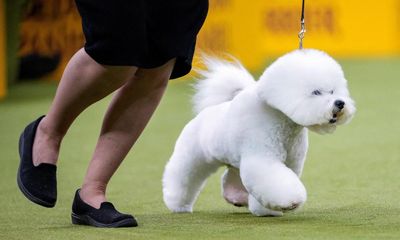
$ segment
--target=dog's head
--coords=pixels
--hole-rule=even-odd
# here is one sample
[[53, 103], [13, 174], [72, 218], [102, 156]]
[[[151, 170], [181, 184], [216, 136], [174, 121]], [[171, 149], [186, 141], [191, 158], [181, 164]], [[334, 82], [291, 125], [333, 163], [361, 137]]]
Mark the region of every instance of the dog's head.
[[281, 57], [265, 70], [258, 83], [258, 92], [262, 99], [269, 105], [281, 111], [293, 121], [298, 124], [308, 128], [313, 131], [320, 133], [332, 133], [338, 124], [344, 124], [350, 121], [355, 111], [354, 101], [350, 98], [346, 80], [342, 69], [338, 63], [332, 58], [322, 51], [308, 49], [306, 50], [296, 50]]

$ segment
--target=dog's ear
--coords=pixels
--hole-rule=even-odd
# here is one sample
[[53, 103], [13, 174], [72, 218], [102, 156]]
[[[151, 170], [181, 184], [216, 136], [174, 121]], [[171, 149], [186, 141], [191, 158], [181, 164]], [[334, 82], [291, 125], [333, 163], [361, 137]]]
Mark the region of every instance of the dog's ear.
[[304, 96], [302, 91], [300, 90], [301, 86], [297, 86], [294, 84], [288, 84], [287, 82], [273, 79], [267, 79], [267, 73], [264, 79], [259, 79], [259, 86], [257, 89], [257, 93], [260, 98], [267, 105], [283, 113], [293, 121], [300, 125], [307, 125], [307, 122], [304, 122], [304, 116], [300, 114], [293, 114], [298, 113], [297, 109], [300, 104], [304, 101]]
[[316, 125], [308, 126], [307, 128], [312, 131], [322, 135], [325, 134], [332, 134], [336, 129], [336, 125], [332, 124], [324, 124], [322, 125]]

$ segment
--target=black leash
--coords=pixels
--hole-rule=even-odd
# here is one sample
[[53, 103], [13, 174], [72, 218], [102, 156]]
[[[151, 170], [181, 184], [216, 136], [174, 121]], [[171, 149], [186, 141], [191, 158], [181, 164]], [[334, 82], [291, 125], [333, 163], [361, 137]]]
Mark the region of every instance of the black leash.
[[306, 31], [305, 28], [304, 12], [305, 4], [305, 0], [302, 0], [302, 5], [301, 22], [301, 30], [298, 35], [299, 39], [299, 49], [303, 49], [303, 39]]

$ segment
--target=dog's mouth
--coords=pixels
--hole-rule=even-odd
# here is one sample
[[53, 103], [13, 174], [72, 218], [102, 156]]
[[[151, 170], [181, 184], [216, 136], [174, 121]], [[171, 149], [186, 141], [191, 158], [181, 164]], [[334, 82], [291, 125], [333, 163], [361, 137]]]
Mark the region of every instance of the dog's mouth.
[[335, 107], [332, 111], [332, 117], [333, 118], [329, 119], [329, 123], [332, 124], [336, 123], [341, 116], [343, 116], [344, 112], [342, 111], [344, 110], [337, 107]]

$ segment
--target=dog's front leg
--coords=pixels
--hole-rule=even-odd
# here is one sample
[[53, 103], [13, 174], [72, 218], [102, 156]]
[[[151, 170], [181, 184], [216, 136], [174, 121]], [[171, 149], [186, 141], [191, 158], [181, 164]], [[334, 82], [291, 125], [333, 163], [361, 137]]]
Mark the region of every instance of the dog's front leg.
[[299, 177], [301, 176], [305, 161], [308, 147], [308, 133], [307, 129], [304, 128], [293, 140], [293, 144], [289, 151], [288, 152], [287, 158], [285, 164], [288, 168], [292, 169]]
[[[306, 190], [298, 177], [292, 170], [288, 168], [281, 161], [263, 156], [247, 156], [242, 158], [240, 168], [240, 174], [243, 184], [249, 193], [254, 199], [249, 196], [249, 209], [254, 214], [260, 216], [260, 208], [254, 203], [258, 202], [263, 207], [275, 211], [287, 211], [295, 209], [302, 205], [306, 200]], [[255, 204], [250, 206], [251, 202]]]
[[248, 205], [249, 211], [253, 214], [257, 216], [282, 216], [284, 212], [280, 211], [275, 211], [267, 208], [262, 205], [250, 194], [248, 196]]

